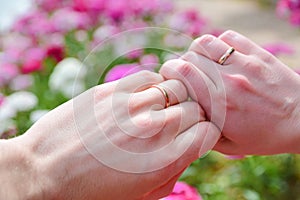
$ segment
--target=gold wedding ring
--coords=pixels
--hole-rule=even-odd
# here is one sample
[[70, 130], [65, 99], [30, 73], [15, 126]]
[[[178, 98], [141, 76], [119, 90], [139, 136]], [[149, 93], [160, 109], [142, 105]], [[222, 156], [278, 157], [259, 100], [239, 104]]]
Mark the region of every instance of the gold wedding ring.
[[223, 65], [225, 61], [226, 61], [235, 50], [233, 47], [230, 47], [221, 57], [218, 61], [218, 64]]
[[168, 93], [166, 91], [162, 86], [158, 85], [152, 85], [151, 88], [156, 88], [163, 94], [165, 101], [165, 106], [164, 107], [166, 108], [170, 106], [170, 101]]

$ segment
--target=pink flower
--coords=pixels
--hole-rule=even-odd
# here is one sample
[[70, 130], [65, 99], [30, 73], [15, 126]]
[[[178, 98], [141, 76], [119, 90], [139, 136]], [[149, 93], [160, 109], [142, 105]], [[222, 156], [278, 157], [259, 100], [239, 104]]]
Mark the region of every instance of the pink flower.
[[54, 32], [54, 28], [52, 24], [49, 20], [47, 14], [40, 11], [37, 11], [33, 12], [29, 13], [31, 14], [26, 15], [19, 20], [14, 24], [13, 29], [14, 31], [18, 32], [35, 37], [35, 36], [39, 36]]
[[92, 26], [92, 22], [90, 18], [86, 13], [73, 10], [70, 8], [63, 8], [59, 10], [57, 10], [55, 11], [51, 18], [51, 21], [56, 31], [63, 32], [67, 32], [76, 29], [87, 29]]
[[290, 19], [291, 20], [289, 20], [291, 24], [297, 27], [300, 26], [300, 9], [297, 9], [299, 10], [293, 12], [292, 14], [291, 12]]
[[300, 0], [280, 0], [279, 2], [278, 0], [276, 11], [279, 17], [288, 17], [289, 20], [292, 25], [300, 27]]
[[99, 12], [103, 10], [104, 9], [105, 1], [106, 0], [73, 0], [73, 5], [74, 9], [79, 11], [88, 12], [94, 11]]
[[298, 0], [287, 0], [288, 7], [292, 10], [295, 10], [300, 9], [300, 1]]
[[183, 182], [177, 182], [171, 194], [168, 196], [160, 200], [202, 200], [202, 198], [195, 188], [194, 188]]
[[55, 9], [67, 6], [70, 6], [72, 1], [73, 0], [35, 0], [35, 3], [42, 9], [48, 12], [54, 11]]
[[5, 98], [3, 94], [1, 92], [0, 95], [0, 108], [3, 102], [4, 102], [4, 98]]
[[137, 63], [133, 63], [131, 64], [121, 64], [114, 67], [107, 73], [105, 78], [105, 82], [109, 82], [114, 81], [126, 76], [137, 72], [142, 70], [142, 69]]
[[190, 9], [172, 17], [170, 23], [170, 27], [179, 31], [187, 34], [193, 37], [197, 37], [198, 36], [203, 32], [206, 25], [206, 20], [200, 16], [198, 11], [193, 9]]
[[8, 83], [9, 82], [15, 77], [19, 74], [18, 69], [18, 67], [16, 65], [8, 63], [4, 63], [0, 65], [0, 87]]
[[130, 12], [131, 8], [130, 9], [130, 5], [127, 1], [121, 0], [116, 0], [112, 1], [106, 1], [106, 5], [105, 10], [107, 16], [114, 21], [117, 22], [121, 21], [125, 16], [126, 14]]
[[269, 44], [263, 45], [264, 46], [262, 47], [271, 53], [276, 56], [280, 54], [290, 55], [294, 53], [295, 53], [295, 49], [291, 46], [285, 43], [273, 43]]
[[137, 50], [133, 50], [129, 52], [125, 55], [126, 58], [131, 59], [136, 59], [143, 55], [143, 51], [144, 53], [143, 49], [135, 49]]
[[173, 10], [173, 5], [172, 1], [166, 0], [132, 0], [128, 2], [132, 4], [131, 5], [133, 11], [137, 16], [142, 15], [150, 15], [155, 13], [162, 12], [164, 13], [169, 12]]
[[146, 55], [145, 55], [140, 58], [140, 63], [143, 64], [155, 64], [159, 63], [159, 57], [158, 59], [157, 55], [153, 54], [148, 54]]
[[44, 50], [40, 48], [33, 48], [24, 52], [24, 59], [21, 68], [21, 70], [23, 74], [27, 74], [32, 72], [40, 70], [42, 68], [42, 64], [43, 60], [44, 59], [46, 54], [45, 50]]
[[31, 86], [33, 82], [32, 77], [29, 75], [19, 75], [17, 76], [13, 79], [12, 80], [9, 86], [10, 86], [11, 89], [16, 91], [20, 90], [24, 90]]

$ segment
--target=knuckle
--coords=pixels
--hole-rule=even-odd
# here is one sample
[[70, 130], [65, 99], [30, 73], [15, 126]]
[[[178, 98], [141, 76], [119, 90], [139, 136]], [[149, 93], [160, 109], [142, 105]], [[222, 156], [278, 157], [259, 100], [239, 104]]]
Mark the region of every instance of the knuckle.
[[272, 66], [272, 65], [275, 61], [274, 56], [268, 52], [265, 53], [260, 55], [259, 56], [258, 60], [260, 58], [263, 62], [267, 63]]
[[157, 82], [158, 79], [159, 81], [161, 77], [156, 73], [146, 70], [141, 70], [143, 71], [138, 72], [140, 76], [141, 76], [148, 82]]
[[259, 59], [260, 58], [258, 58], [254, 56], [250, 56], [248, 60], [245, 63], [243, 67], [244, 68], [253, 75], [256, 76], [260, 76], [262, 74], [263, 70], [263, 68]]
[[193, 66], [189, 63], [187, 62], [186, 62], [181, 65], [177, 67], [177, 71], [184, 77], [189, 77], [193, 74], [194, 70]]
[[235, 90], [242, 91], [252, 91], [253, 89], [253, 88], [250, 82], [246, 76], [238, 74], [233, 74], [235, 75], [227, 75], [230, 82], [231, 82], [232, 88], [235, 88]]

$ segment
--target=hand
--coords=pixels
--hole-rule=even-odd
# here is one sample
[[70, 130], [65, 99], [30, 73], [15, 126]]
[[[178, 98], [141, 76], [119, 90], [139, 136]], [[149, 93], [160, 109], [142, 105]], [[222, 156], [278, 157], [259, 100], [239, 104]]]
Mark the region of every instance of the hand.
[[[300, 80], [299, 76], [273, 56], [245, 37], [233, 31], [227, 31], [217, 38], [211, 35], [205, 35], [195, 40], [186, 54], [181, 58], [184, 60], [173, 60], [164, 64], [160, 72], [166, 79], [176, 79], [181, 81], [187, 86], [189, 93], [194, 100], [199, 102], [206, 112], [208, 118], [212, 120], [222, 131], [223, 136], [214, 148], [217, 150], [227, 154], [266, 154], [289, 153], [300, 153], [299, 143], [300, 139], [300, 119], [299, 115], [300, 103]], [[217, 62], [230, 46], [234, 47], [236, 51], [229, 57], [223, 65], [219, 65]]]
[[[36, 123], [27, 133], [15, 139], [9, 140], [16, 147], [22, 147], [30, 152], [28, 156], [31, 164], [29, 168], [36, 184], [32, 193], [43, 194], [43, 198], [56, 199], [104, 199], [108, 200], [123, 199], [133, 200], [146, 199], [158, 199], [169, 194], [180, 175], [189, 164], [215, 145], [220, 135], [218, 129], [212, 124], [205, 121], [204, 112], [196, 102], [187, 101], [187, 92], [181, 81], [171, 80], [164, 81], [161, 75], [150, 72], [141, 72], [116, 81], [97, 86], [87, 91], [53, 110]], [[165, 98], [158, 88], [150, 88], [154, 84], [159, 84], [168, 92], [171, 106], [165, 109]]]

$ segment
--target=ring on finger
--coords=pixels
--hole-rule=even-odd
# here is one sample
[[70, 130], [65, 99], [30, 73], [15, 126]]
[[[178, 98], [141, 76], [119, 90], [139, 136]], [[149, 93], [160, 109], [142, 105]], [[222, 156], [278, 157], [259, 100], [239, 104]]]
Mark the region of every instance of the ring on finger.
[[223, 65], [225, 62], [232, 54], [235, 50], [233, 47], [230, 47], [221, 57], [218, 61], [218, 64]]
[[165, 106], [164, 107], [166, 108], [170, 106], [170, 101], [169, 96], [167, 92], [162, 86], [158, 85], [152, 85], [151, 88], [156, 88], [163, 94], [165, 101]]

